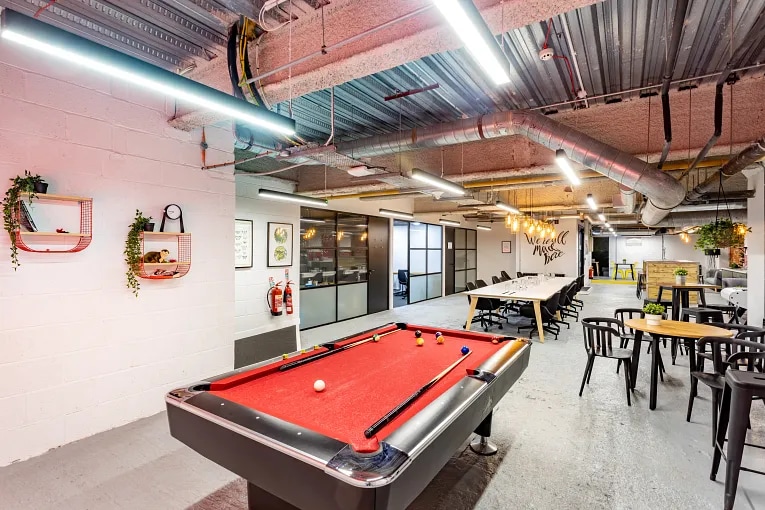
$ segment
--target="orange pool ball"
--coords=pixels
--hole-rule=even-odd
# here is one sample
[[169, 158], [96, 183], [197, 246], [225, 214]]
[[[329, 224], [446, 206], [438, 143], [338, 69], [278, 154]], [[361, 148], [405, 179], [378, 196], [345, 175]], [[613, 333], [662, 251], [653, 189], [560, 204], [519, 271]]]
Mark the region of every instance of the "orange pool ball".
[[417, 344], [417, 346], [423, 346], [424, 344], [425, 343], [423, 338], [418, 338], [416, 342]]
[[444, 337], [442, 334], [441, 336], [437, 337], [436, 341], [438, 345], [444, 344]]

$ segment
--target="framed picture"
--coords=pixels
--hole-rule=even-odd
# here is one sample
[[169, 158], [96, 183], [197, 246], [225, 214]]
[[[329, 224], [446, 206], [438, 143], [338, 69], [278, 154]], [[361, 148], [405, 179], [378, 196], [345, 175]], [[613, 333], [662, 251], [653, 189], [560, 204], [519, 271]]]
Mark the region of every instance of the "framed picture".
[[267, 258], [267, 267], [286, 267], [292, 265], [293, 231], [293, 225], [288, 223], [284, 223], [268, 222]]
[[504, 253], [511, 253], [511, 241], [502, 241], [501, 244], [501, 252]]
[[252, 220], [235, 219], [235, 237], [234, 241], [235, 247], [235, 268], [251, 268], [253, 265], [253, 224]]

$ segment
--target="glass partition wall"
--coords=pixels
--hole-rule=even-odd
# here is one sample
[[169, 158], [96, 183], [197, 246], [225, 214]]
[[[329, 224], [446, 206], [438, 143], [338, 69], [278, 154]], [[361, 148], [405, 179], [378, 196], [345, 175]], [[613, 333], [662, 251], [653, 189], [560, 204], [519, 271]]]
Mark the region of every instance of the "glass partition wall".
[[475, 282], [477, 275], [477, 231], [459, 228], [455, 228], [454, 251], [455, 262], [454, 267], [454, 292], [461, 292], [466, 290], [466, 282]]
[[406, 263], [407, 273], [403, 289], [400, 294], [407, 302], [401, 304], [409, 304], [442, 296], [442, 227], [437, 225], [430, 225], [425, 223], [396, 220], [394, 224], [394, 266], [399, 269]]
[[368, 216], [307, 208], [301, 208], [300, 243], [300, 306], [301, 330], [367, 314], [367, 277], [368, 253], [367, 232]]

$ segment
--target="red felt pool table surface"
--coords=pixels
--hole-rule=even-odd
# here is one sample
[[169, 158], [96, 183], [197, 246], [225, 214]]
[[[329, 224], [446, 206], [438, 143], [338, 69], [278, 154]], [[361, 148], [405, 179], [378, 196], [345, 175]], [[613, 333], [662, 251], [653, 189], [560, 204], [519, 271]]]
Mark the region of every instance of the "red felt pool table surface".
[[[377, 342], [369, 342], [286, 371], [279, 371], [280, 362], [214, 382], [209, 390], [212, 394], [320, 433], [351, 445], [357, 452], [377, 451], [378, 442], [464, 377], [468, 368], [476, 368], [506, 343], [492, 344], [495, 336], [463, 331], [442, 330], [446, 341], [440, 345], [436, 343], [434, 327], [408, 326], [412, 329], [401, 330], [385, 335]], [[473, 353], [374, 437], [368, 439], [363, 436], [366, 429], [462, 356], [460, 349], [464, 344]], [[391, 325], [348, 339], [344, 344], [397, 329], [395, 325]], [[326, 382], [326, 391], [316, 392], [312, 386], [318, 378]], [[416, 346], [415, 329], [420, 329], [425, 343], [422, 347]], [[322, 352], [323, 348], [306, 355]]]

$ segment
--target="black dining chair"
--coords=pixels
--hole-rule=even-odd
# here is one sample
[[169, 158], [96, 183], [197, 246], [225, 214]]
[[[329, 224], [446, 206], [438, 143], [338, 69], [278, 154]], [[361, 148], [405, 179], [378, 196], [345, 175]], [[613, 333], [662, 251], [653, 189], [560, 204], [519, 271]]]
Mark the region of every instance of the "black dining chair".
[[[540, 311], [543, 324], [543, 330], [548, 332], [554, 335], [556, 340], [560, 332], [560, 328], [555, 322], [555, 314], [558, 308], [558, 304], [560, 299], [560, 291], [555, 293], [547, 300], [540, 303]], [[530, 329], [529, 337], [531, 338], [536, 331], [537, 333], [538, 324], [536, 319], [536, 315], [533, 304], [531, 303], [520, 306], [519, 313], [522, 317], [531, 318], [531, 323], [527, 326], [518, 326], [518, 333], [523, 329]]]
[[503, 281], [507, 281], [512, 280], [512, 279], [506, 271], [502, 270], [500, 274]]
[[722, 392], [725, 382], [725, 371], [730, 369], [763, 372], [765, 368], [765, 344], [746, 340], [739, 338], [713, 337], [703, 337], [698, 340], [698, 352], [710, 352], [712, 357], [712, 372], [697, 368], [691, 372], [691, 388], [689, 398], [686, 421], [691, 422], [694, 401], [697, 394], [698, 382], [701, 382], [709, 387], [712, 393], [712, 441], [714, 446]]
[[396, 295], [403, 296], [407, 296], [409, 288], [409, 279], [408, 270], [404, 269], [399, 269], [397, 274], [400, 290]]
[[625, 380], [628, 406], [631, 406], [631, 382], [630, 378], [631, 368], [632, 350], [614, 346], [615, 342], [621, 344], [620, 330], [624, 326], [618, 319], [593, 317], [582, 319], [585, 349], [587, 353], [587, 363], [580, 388], [579, 394], [581, 398], [585, 384], [589, 384], [592, 373], [595, 358], [600, 357], [615, 359], [625, 364]]
[[[495, 312], [500, 306], [499, 300], [482, 297], [479, 297], [476, 306], [477, 315], [474, 315], [471, 323], [479, 322], [485, 333], [488, 332], [490, 326], [495, 325], [500, 329], [503, 329], [500, 321], [504, 318]], [[481, 280], [477, 280], [475, 283], [471, 282], [466, 283], [467, 291], [474, 290], [487, 285]], [[470, 295], [467, 300], [470, 302]]]

